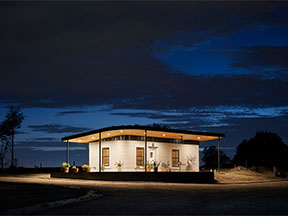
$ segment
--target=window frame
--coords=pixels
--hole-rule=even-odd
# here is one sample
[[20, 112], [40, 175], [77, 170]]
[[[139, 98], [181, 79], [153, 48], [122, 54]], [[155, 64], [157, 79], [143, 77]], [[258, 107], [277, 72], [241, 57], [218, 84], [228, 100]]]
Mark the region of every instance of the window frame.
[[[174, 167], [179, 167], [180, 157], [180, 150], [178, 149], [172, 149], [171, 154], [171, 159], [172, 163], [171, 166]], [[177, 157], [174, 157], [173, 154], [174, 151], [178, 152]], [[177, 161], [178, 162], [175, 161], [176, 159]]]
[[[144, 164], [145, 157], [143, 156], [145, 156], [144, 153], [145, 155], [144, 148], [145, 147], [136, 147], [136, 167], [144, 167], [145, 162]], [[138, 156], [138, 149], [141, 149], [142, 151], [142, 155], [140, 156]], [[143, 162], [140, 164], [138, 164], [138, 161]], [[140, 158], [141, 156], [141, 160], [138, 160], [138, 158]]]
[[[102, 155], [102, 166], [107, 167], [105, 168], [110, 167], [110, 163], [111, 165], [110, 160], [111, 159], [110, 152], [110, 147], [102, 147], [102, 153], [101, 151]], [[104, 157], [108, 157], [108, 165], [105, 165], [104, 162]], [[104, 150], [107, 150], [108, 148], [108, 156], [104, 156]]]

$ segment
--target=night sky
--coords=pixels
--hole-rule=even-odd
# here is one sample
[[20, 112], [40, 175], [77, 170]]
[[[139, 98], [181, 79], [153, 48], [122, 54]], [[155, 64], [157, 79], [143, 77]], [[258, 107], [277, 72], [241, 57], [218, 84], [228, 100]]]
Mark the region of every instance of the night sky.
[[[172, 128], [223, 133], [227, 136], [222, 142], [223, 151], [232, 157], [238, 144], [243, 140], [253, 137], [258, 130], [267, 130], [279, 134], [285, 143], [288, 144], [288, 2], [216, 2], [139, 1], [133, 2], [110, 1], [104, 2], [81, 1], [27, 2], [4, 2], [0, 1], [0, 120], [3, 121], [8, 105], [19, 104], [26, 118], [16, 137], [16, 157], [20, 166], [33, 166], [41, 163], [45, 166], [60, 166], [65, 159], [65, 143], [60, 143], [60, 138], [72, 134], [115, 125], [138, 124], [143, 125], [155, 123], [164, 124]], [[71, 160], [80, 165], [88, 161], [87, 144], [71, 144]], [[212, 144], [217, 145], [217, 140], [199, 144], [201, 148]]]

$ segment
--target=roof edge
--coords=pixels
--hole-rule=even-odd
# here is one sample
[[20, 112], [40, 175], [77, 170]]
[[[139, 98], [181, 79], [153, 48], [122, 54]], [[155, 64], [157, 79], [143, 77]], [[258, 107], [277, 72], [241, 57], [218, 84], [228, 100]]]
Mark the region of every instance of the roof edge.
[[211, 136], [215, 136], [220, 138], [224, 138], [226, 134], [216, 133], [205, 132], [193, 131], [177, 129], [161, 128], [153, 127], [153, 126], [133, 125], [122, 125], [120, 126], [112, 126], [99, 129], [86, 132], [72, 135], [61, 138], [61, 141], [66, 141], [72, 139], [78, 138], [79, 137], [86, 136], [97, 133], [113, 130], [130, 129], [149, 130], [165, 132], [169, 132], [180, 133], [190, 134]]

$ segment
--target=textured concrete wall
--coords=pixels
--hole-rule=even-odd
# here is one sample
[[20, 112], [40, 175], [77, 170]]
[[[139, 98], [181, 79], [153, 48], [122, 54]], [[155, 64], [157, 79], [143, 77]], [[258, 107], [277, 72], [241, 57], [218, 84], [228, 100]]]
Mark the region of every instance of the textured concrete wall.
[[[172, 149], [178, 149], [180, 156], [180, 160], [183, 164], [180, 170], [184, 171], [187, 163], [187, 159], [193, 157], [194, 159], [192, 169], [195, 171], [199, 171], [199, 146], [191, 144], [176, 144], [170, 143], [154, 142], [154, 148], [152, 148], [152, 142], [147, 142], [147, 161], [152, 160], [152, 157], [150, 160], [150, 152], [153, 151], [154, 153], [154, 159], [157, 161], [165, 162], [169, 161], [172, 169], [172, 171], [180, 171], [179, 167], [172, 167]], [[102, 142], [101, 147], [110, 149], [110, 162], [109, 166], [105, 167], [105, 172], [112, 171], [117, 171], [115, 164], [118, 160], [124, 163], [122, 170], [125, 171], [143, 171], [144, 168], [140, 169], [136, 169], [136, 147], [144, 147], [144, 141], [124, 140], [118, 140], [112, 141]], [[99, 161], [98, 156], [99, 146], [98, 142], [96, 143], [89, 143], [89, 163], [92, 172], [99, 170], [98, 161]], [[158, 170], [161, 171], [161, 164]]]

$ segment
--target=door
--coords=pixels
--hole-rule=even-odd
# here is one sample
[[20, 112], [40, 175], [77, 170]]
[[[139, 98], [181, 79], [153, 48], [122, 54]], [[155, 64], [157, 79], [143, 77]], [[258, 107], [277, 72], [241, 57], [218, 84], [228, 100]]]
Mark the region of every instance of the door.
[[149, 152], [149, 163], [153, 163], [155, 160], [155, 150], [153, 149], [154, 150], [150, 149]]

